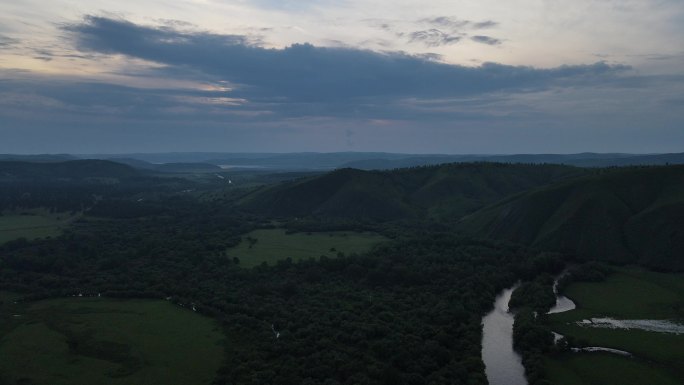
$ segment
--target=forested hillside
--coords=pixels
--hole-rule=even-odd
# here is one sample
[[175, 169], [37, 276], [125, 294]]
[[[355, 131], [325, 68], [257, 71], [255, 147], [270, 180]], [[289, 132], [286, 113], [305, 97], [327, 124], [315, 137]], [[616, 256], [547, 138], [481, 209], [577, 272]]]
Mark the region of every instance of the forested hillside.
[[486, 237], [520, 242], [546, 249], [563, 251], [584, 259], [637, 263], [660, 269], [684, 269], [684, 166], [608, 169], [600, 173], [542, 188], [513, 197], [478, 212], [464, 219], [459, 227], [464, 231]]
[[280, 216], [311, 216], [384, 220], [427, 218], [454, 219], [515, 193], [554, 182], [586, 174], [587, 170], [567, 166], [482, 163], [464, 163], [412, 168], [389, 171], [365, 171], [353, 169], [340, 169], [324, 175], [264, 188], [244, 198], [241, 203], [242, 208], [261, 214]]

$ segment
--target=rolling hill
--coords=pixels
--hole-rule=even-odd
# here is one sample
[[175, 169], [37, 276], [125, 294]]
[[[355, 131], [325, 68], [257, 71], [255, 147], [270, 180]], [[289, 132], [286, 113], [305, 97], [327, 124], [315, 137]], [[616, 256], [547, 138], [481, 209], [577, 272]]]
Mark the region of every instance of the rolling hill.
[[61, 162], [79, 159], [73, 155], [65, 154], [33, 154], [29, 155], [15, 154], [0, 154], [0, 161], [7, 161], [30, 162]]
[[414, 155], [397, 159], [379, 158], [357, 160], [346, 163], [341, 166], [369, 170], [393, 169], [398, 168], [456, 162], [486, 162], [542, 164], [546, 163], [570, 165], [580, 167], [611, 167], [618, 166], [651, 165], [684, 164], [684, 153], [638, 155], [634, 154], [608, 153], [580, 153], [576, 154], [527, 154], [505, 155], [426, 155], [422, 156]]
[[156, 164], [133, 158], [115, 158], [106, 159], [106, 160], [127, 165], [140, 170], [157, 172], [162, 173], [198, 173], [221, 172], [222, 170], [220, 166], [208, 163], [191, 162], [173, 163], [166, 163]]
[[381, 220], [427, 217], [438, 218], [457, 218], [512, 194], [561, 180], [587, 174], [586, 170], [567, 166], [551, 165], [521, 165], [486, 163], [464, 163], [384, 171], [365, 171], [353, 169], [341, 169], [323, 175], [263, 188], [244, 197], [239, 204], [244, 208], [262, 214], [280, 216], [321, 216]]
[[522, 193], [479, 211], [463, 219], [459, 226], [463, 231], [481, 236], [512, 241], [573, 254], [579, 258], [642, 264], [654, 268], [684, 270], [684, 166], [663, 166], [657, 167], [610, 169], [595, 174]]
[[0, 180], [37, 179], [45, 180], [58, 179], [110, 178], [116, 178], [131, 177], [139, 175], [139, 171], [127, 165], [105, 160], [72, 160], [74, 161], [43, 163], [11, 161], [0, 161]]

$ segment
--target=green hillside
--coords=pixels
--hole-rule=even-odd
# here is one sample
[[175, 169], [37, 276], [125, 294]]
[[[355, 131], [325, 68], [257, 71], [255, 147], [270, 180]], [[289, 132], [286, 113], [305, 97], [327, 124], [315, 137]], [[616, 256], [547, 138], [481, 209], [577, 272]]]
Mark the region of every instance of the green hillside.
[[242, 199], [241, 204], [243, 208], [263, 214], [281, 216], [318, 216], [388, 220], [423, 217], [458, 218], [509, 195], [554, 182], [586, 174], [586, 170], [567, 166], [483, 163], [464, 163], [402, 169], [387, 171], [365, 171], [353, 169], [340, 169], [327, 174], [260, 189]]
[[684, 269], [684, 178], [684, 165], [664, 167], [609, 169], [597, 174], [545, 187], [510, 198], [478, 212], [464, 219], [459, 227], [465, 231], [482, 236], [513, 241], [570, 253], [579, 258], [638, 263], [660, 269]]

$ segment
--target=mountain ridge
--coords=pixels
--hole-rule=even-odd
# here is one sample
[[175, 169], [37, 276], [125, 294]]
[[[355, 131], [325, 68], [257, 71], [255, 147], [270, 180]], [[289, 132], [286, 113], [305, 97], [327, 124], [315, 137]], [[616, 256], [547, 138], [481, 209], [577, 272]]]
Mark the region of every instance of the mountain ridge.
[[679, 270], [684, 269], [684, 187], [684, 166], [653, 166], [610, 170], [594, 175], [590, 175], [521, 193], [496, 203], [462, 219], [459, 229], [467, 233], [488, 238], [517, 242], [541, 248], [555, 250], [570, 254], [580, 259], [638, 263], [660, 269], [673, 268]]
[[388, 171], [367, 171], [347, 168], [336, 170], [326, 174], [275, 186], [266, 187], [249, 194], [241, 200], [240, 204], [243, 208], [267, 215], [288, 216], [327, 216], [347, 218], [382, 220], [423, 217], [458, 217], [513, 193], [565, 178], [583, 175], [586, 170], [568, 166], [550, 165], [513, 165], [483, 162], [479, 163], [458, 163], [433, 166], [426, 166]]

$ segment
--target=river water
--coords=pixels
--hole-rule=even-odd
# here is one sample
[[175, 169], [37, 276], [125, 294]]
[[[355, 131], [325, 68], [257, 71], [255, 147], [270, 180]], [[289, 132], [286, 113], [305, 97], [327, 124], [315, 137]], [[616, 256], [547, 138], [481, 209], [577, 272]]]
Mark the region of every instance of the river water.
[[[504, 290], [496, 297], [493, 310], [482, 319], [483, 330], [482, 349], [482, 358], [485, 365], [485, 373], [490, 385], [527, 385], [527, 382], [521, 356], [513, 350], [513, 332], [514, 314], [509, 312], [508, 304], [513, 292], [518, 286], [517, 284], [512, 287]], [[603, 318], [593, 318], [577, 322], [578, 325], [586, 327], [596, 327], [620, 329], [638, 329], [661, 333], [684, 334], [684, 325], [666, 320], [618, 320], [605, 317]], [[575, 309], [575, 303], [567, 297], [557, 294], [557, 282], [563, 275], [556, 277], [553, 288], [557, 303], [549, 310], [548, 314], [559, 313]], [[586, 347], [582, 348], [572, 348], [576, 352], [607, 352], [620, 355], [631, 356], [630, 352], [604, 347]], [[563, 336], [554, 332], [554, 338], [557, 342]]]
[[558, 284], [558, 280], [564, 276], [565, 272], [555, 278], [553, 286], [553, 291], [556, 296], [556, 304], [548, 311], [548, 315], [549, 314], [559, 313], [575, 309], [576, 307], [574, 302], [568, 298], [562, 295], [558, 295], [558, 290], [557, 288]]
[[[512, 287], [504, 290], [496, 297], [493, 310], [484, 317], [482, 321], [483, 326], [482, 357], [485, 367], [486, 376], [490, 385], [528, 385], [521, 357], [513, 348], [513, 332], [514, 314], [509, 312], [508, 304], [513, 292], [518, 286], [517, 284]], [[557, 281], [563, 274], [556, 278], [553, 288], [556, 298], [556, 304], [550, 309], [549, 314], [558, 313], [575, 309], [576, 305], [568, 298], [557, 293]]]
[[508, 304], [512, 293], [517, 285], [502, 291], [496, 298], [493, 310], [484, 317], [482, 321], [483, 326], [482, 357], [485, 364], [485, 373], [490, 385], [526, 385], [527, 382], [521, 356], [513, 350], [513, 338], [512, 338], [514, 315], [508, 311]]

